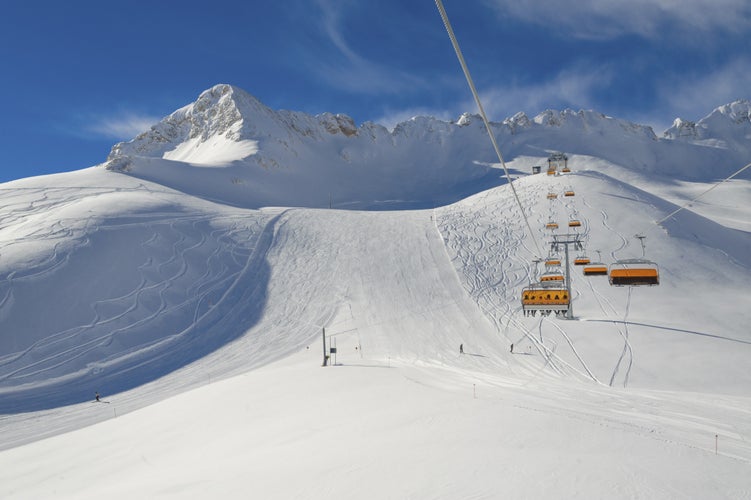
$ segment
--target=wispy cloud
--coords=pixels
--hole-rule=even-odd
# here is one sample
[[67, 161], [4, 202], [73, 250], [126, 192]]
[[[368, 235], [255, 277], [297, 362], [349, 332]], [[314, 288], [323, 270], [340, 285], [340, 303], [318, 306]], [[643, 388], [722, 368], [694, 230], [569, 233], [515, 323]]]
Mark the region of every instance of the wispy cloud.
[[317, 25], [326, 41], [336, 49], [333, 53], [327, 53], [327, 59], [309, 58], [310, 70], [321, 80], [332, 87], [351, 92], [371, 94], [380, 93], [395, 93], [425, 83], [413, 74], [367, 58], [357, 52], [345, 37], [343, 27], [346, 22], [348, 3], [335, 0], [318, 0], [321, 21]]
[[582, 0], [575, 2], [561, 2], [557, 0], [486, 0], [501, 16], [514, 18], [534, 24], [541, 25], [554, 32], [563, 32], [568, 36], [589, 39], [606, 39], [628, 34], [633, 34], [652, 39], [677, 33], [693, 38], [698, 43], [702, 43], [700, 35], [713, 31], [741, 33], [751, 28], [751, 4], [746, 0], [633, 0], [626, 2], [614, 0]]
[[747, 56], [735, 59], [713, 71], [704, 74], [691, 76], [680, 75], [661, 82], [658, 92], [662, 101], [666, 103], [670, 111], [674, 112], [679, 117], [691, 120], [697, 120], [708, 114], [716, 107], [740, 99], [751, 99], [751, 58]]
[[[596, 108], [595, 93], [609, 84], [615, 73], [606, 67], [597, 67], [580, 64], [563, 71], [548, 81], [535, 83], [509, 82], [490, 89], [479, 89], [481, 102], [490, 121], [501, 121], [521, 111], [533, 116], [549, 108], [557, 109], [568, 108], [582, 109]], [[396, 124], [410, 119], [415, 116], [431, 116], [444, 120], [452, 120], [458, 118], [463, 112], [478, 113], [477, 105], [467, 89], [467, 98], [456, 103], [448, 109], [436, 109], [419, 107], [387, 112], [373, 121], [392, 129]]]
[[159, 122], [160, 118], [153, 116], [131, 112], [126, 112], [113, 115], [105, 116], [90, 117], [80, 129], [86, 134], [93, 134], [101, 138], [106, 138], [118, 140], [128, 140], [133, 138], [141, 133], [149, 130], [151, 126]]
[[[491, 121], [499, 121], [520, 111], [533, 115], [550, 108], [559, 109], [569, 107], [578, 109], [595, 107], [595, 93], [608, 85], [613, 77], [613, 72], [608, 67], [596, 67], [580, 64], [562, 71], [549, 80], [535, 83], [519, 82], [509, 82], [488, 90], [480, 91], [483, 106]], [[474, 101], [466, 101], [463, 105], [467, 107], [466, 111], [476, 112], [477, 108]]]
[[129, 140], [146, 131], [161, 120], [161, 117], [151, 115], [130, 110], [116, 111], [105, 114], [100, 112], [79, 112], [70, 114], [66, 123], [56, 123], [52, 126], [61, 133], [87, 140], [99, 140], [103, 139], [121, 141]]
[[391, 130], [399, 123], [410, 120], [411, 118], [419, 116], [427, 116], [436, 118], [447, 121], [458, 118], [460, 113], [453, 114], [449, 111], [445, 109], [433, 109], [421, 107], [419, 108], [412, 108], [401, 110], [387, 112], [372, 121], [378, 124], [382, 125]]

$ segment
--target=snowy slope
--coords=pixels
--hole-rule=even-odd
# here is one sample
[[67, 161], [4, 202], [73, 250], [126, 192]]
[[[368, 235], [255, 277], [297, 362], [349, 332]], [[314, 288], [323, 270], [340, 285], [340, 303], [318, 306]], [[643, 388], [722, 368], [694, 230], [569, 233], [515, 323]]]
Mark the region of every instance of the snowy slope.
[[[0, 453], [4, 498], [58, 495], [80, 498], [150, 496], [177, 498], [199, 495], [289, 497], [357, 496], [361, 498], [459, 496], [496, 497], [501, 491], [523, 499], [544, 496], [742, 496], [747, 493], [749, 414], [747, 359], [751, 341], [742, 325], [744, 312], [725, 310], [715, 294], [727, 290], [704, 275], [713, 271], [747, 297], [749, 267], [727, 259], [691, 277], [666, 264], [661, 287], [633, 290], [629, 312], [626, 308], [626, 291], [575, 276], [577, 321], [522, 317], [518, 310], [518, 291], [527, 281], [532, 242], [523, 232], [506, 186], [434, 211], [362, 212], [297, 209], [264, 213], [273, 229], [263, 257], [269, 269], [261, 294], [245, 304], [250, 312], [264, 304], [256, 322], [237, 338], [175, 372], [124, 393], [115, 393], [97, 373], [91, 377], [110, 403], [97, 406], [87, 402], [53, 410], [4, 417], [4, 442], [11, 445], [104, 420], [101, 424]], [[519, 191], [536, 224], [549, 216], [548, 190], [573, 183], [577, 197], [553, 205], [564, 221], [569, 205], [578, 208], [591, 241], [620, 256], [631, 256], [634, 243], [618, 237], [653, 219], [656, 208], [638, 201], [646, 195], [594, 172], [578, 172], [566, 178], [528, 177], [519, 181]], [[717, 251], [698, 243], [683, 241], [679, 227], [671, 235], [657, 229], [649, 241], [650, 256], [663, 263], [691, 262], [692, 255], [714, 262]], [[324, 326], [337, 344], [339, 367], [321, 369], [320, 328]], [[704, 314], [692, 316], [696, 300], [708, 304]], [[143, 368], [155, 375], [148, 355], [142, 354]], [[330, 486], [320, 489], [309, 486], [322, 476]], [[683, 300], [675, 295], [702, 279]], [[714, 457], [714, 433], [719, 435], [720, 457]], [[508, 343], [515, 342], [517, 354], [508, 353]], [[180, 262], [189, 253], [169, 254]], [[587, 206], [607, 200], [598, 211]], [[202, 341], [213, 345], [207, 330]], [[462, 342], [467, 355], [457, 353]]]
[[[455, 140], [483, 131], [470, 115], [451, 125], [423, 118], [384, 136], [393, 166], [341, 181], [341, 164], [323, 165], [340, 144], [349, 144], [355, 168], [368, 150], [362, 129], [333, 114], [302, 126], [304, 116], [265, 109], [231, 88], [216, 87], [203, 95], [207, 102], [182, 108], [140, 139], [114, 147], [109, 170], [100, 167], [4, 184], [0, 229], [0, 405], [0, 497], [187, 497], [348, 498], [647, 497], [740, 497], [749, 496], [751, 397], [749, 311], [744, 306], [751, 298], [751, 235], [747, 232], [749, 181], [745, 179], [660, 225], [653, 224], [676, 208], [673, 202], [709, 187], [702, 154], [685, 156], [683, 182], [672, 181], [656, 163], [630, 164], [659, 154], [707, 148], [690, 141], [652, 138], [646, 130], [594, 114], [561, 112], [569, 125], [515, 117], [518, 128], [503, 125], [520, 145], [509, 166], [521, 173], [545, 162], [547, 148], [559, 141], [583, 148], [594, 128], [604, 133], [599, 155], [570, 154], [571, 175], [523, 175], [514, 183], [532, 228], [530, 234], [507, 184], [481, 191], [482, 177], [465, 184], [459, 181], [473, 163]], [[646, 233], [647, 256], [660, 264], [660, 287], [613, 288], [604, 277], [587, 278], [573, 268], [574, 321], [521, 315], [520, 290], [536, 277], [533, 259], [547, 254], [550, 233], [543, 225], [552, 218], [564, 225], [574, 215], [589, 256], [599, 249], [605, 262], [642, 255], [635, 233]], [[267, 170], [271, 193], [242, 191], [224, 174], [255, 176], [253, 159], [282, 145], [265, 134], [285, 130], [304, 164]], [[297, 190], [315, 179], [319, 186], [342, 183], [341, 206], [387, 206], [391, 211], [330, 210]], [[321, 329], [337, 347], [337, 366], [321, 369]], [[318, 150], [293, 134], [291, 124], [319, 131]], [[436, 157], [451, 174], [429, 178]], [[267, 195], [288, 207], [258, 209]], [[382, 203], [396, 186], [401, 190], [398, 203]], [[739, 151], [726, 150], [724, 168], [736, 170], [731, 160]], [[442, 139], [425, 146], [430, 126]], [[481, 168], [497, 177], [498, 171], [486, 158]], [[405, 201], [431, 209], [398, 210]], [[246, 122], [250, 107], [264, 126]], [[90, 403], [97, 390], [108, 403]]]
[[[537, 270], [532, 262], [538, 254], [531, 238], [519, 239], [524, 230], [519, 211], [509, 198], [502, 204], [487, 192], [441, 210], [441, 228], [476, 301], [495, 319], [498, 330], [506, 332], [510, 342], [532, 343], [536, 349], [538, 338], [554, 338], [561, 370], [613, 386], [636, 386], [747, 394], [751, 381], [746, 372], [749, 336], [744, 325], [749, 313], [737, 307], [751, 299], [747, 282], [751, 266], [749, 234], [727, 228], [685, 210], [658, 228], [653, 222], [676, 208], [671, 204], [596, 171], [583, 171], [560, 177], [534, 176], [517, 181], [517, 189], [529, 208], [529, 215], [538, 242], [547, 253], [552, 231], [545, 229], [547, 221], [556, 221], [562, 229], [554, 233], [580, 233], [586, 252], [571, 251], [571, 259], [584, 253], [596, 262], [599, 249], [604, 261], [641, 257], [642, 251], [635, 234], [647, 234], [647, 256], [661, 264], [662, 283], [659, 287], [623, 288], [609, 286], [607, 277], [584, 277], [580, 269], [572, 265], [573, 308], [579, 321], [573, 329], [557, 320], [520, 317], [519, 290], [544, 270], [542, 263]], [[567, 224], [572, 217], [582, 222], [581, 229], [568, 229]], [[574, 197], [563, 197], [564, 189], [574, 189]], [[555, 201], [546, 199], [549, 191], [559, 195]], [[733, 300], [723, 300], [732, 292]]]

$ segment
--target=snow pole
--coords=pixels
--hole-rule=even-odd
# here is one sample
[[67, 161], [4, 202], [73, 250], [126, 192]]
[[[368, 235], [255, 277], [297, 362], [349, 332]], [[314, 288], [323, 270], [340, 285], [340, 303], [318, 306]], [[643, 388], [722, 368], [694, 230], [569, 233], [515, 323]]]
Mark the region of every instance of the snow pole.
[[[568, 292], [569, 302], [568, 308], [565, 314], [566, 319], [573, 319], [573, 302], [571, 299], [572, 295], [571, 288], [570, 272], [569, 253], [569, 246], [567, 243], [565, 246], [565, 252], [566, 274], [565, 278], [566, 280], [566, 287]], [[512, 347], [512, 353], [513, 351], [513, 345]]]
[[715, 453], [717, 456], [718, 452], [718, 434], [715, 434]]
[[323, 351], [323, 362], [322, 366], [325, 367], [327, 366], [328, 357], [326, 351], [325, 327], [323, 327], [322, 330]]

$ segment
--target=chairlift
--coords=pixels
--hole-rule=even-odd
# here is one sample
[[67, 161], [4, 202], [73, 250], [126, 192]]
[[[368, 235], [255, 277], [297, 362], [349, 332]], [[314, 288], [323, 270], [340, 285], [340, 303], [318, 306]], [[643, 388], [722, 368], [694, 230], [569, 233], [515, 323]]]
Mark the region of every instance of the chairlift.
[[569, 167], [567, 166], [566, 166], [562, 168], [562, 172], [565, 173], [570, 173], [571, 171]]
[[574, 265], [578, 266], [590, 264], [590, 259], [585, 255], [578, 255], [574, 260]]
[[645, 247], [644, 242], [645, 236], [641, 235], [635, 236], [640, 239], [643, 253], [642, 258], [618, 260], [610, 265], [609, 276], [609, 281], [612, 286], [652, 286], [659, 285], [659, 269], [656, 263], [645, 258]]
[[583, 268], [583, 274], [586, 276], [597, 276], [601, 275], [605, 276], [608, 275], [608, 268], [606, 264], [599, 262], [594, 262], [596, 263], [591, 263]]
[[547, 199], [554, 200], [552, 199], [557, 199], [558, 194], [551, 192], [550, 191], [547, 195]]
[[581, 222], [577, 219], [571, 219], [570, 221], [569, 219], [568, 226], [571, 227], [579, 227], [581, 226]]
[[549, 271], [544, 273], [540, 277], [540, 285], [543, 287], [552, 287], [563, 286], [564, 282], [564, 274], [560, 271]]
[[573, 188], [567, 188], [564, 192], [564, 196], [567, 197], [571, 197], [575, 196], [575, 192], [574, 192]]
[[614, 286], [650, 286], [659, 285], [659, 271], [656, 263], [645, 259], [627, 259], [617, 261], [610, 266], [609, 277], [610, 284]]
[[601, 253], [598, 249], [597, 251], [598, 257], [598, 262], [593, 262], [587, 263], [583, 269], [583, 274], [586, 276], [591, 276], [608, 275], [608, 269], [607, 265], [602, 262]]
[[546, 316], [553, 312], [559, 315], [564, 314], [569, 310], [570, 304], [569, 294], [565, 287], [559, 286], [553, 287], [545, 286], [541, 282], [522, 289], [522, 309], [525, 316], [535, 316], [537, 311]]
[[560, 256], [556, 255], [552, 256], [549, 256], [545, 261], [545, 266], [548, 267], [561, 266], [561, 260]]
[[546, 229], [556, 229], [558, 228], [558, 224], [557, 223], [553, 221], [549, 221], [545, 226]]
[[[525, 316], [535, 316], [539, 310], [542, 315], [546, 316], [553, 312], [559, 315], [565, 315], [570, 308], [569, 291], [565, 288], [562, 271], [548, 271], [541, 276], [539, 282], [530, 285], [522, 290], [522, 308]], [[535, 267], [541, 260], [534, 260]], [[558, 260], [560, 263], [560, 256]]]

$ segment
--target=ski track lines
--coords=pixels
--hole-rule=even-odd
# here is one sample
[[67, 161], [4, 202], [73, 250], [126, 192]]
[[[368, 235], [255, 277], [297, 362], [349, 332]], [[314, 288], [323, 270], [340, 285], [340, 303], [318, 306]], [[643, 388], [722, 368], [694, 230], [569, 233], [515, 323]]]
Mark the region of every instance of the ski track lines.
[[[510, 304], [517, 304], [521, 287], [527, 284], [531, 271], [531, 265], [518, 256], [522, 248], [531, 254], [522, 237], [524, 231], [521, 213], [511, 197], [489, 197], [489, 192], [440, 210], [439, 226], [453, 261], [470, 295], [495, 326], [497, 331], [505, 336], [505, 345], [518, 341], [508, 335], [514, 335], [507, 327], [513, 323], [515, 329], [520, 329], [535, 347], [546, 359], [546, 363], [552, 363], [555, 371], [559, 370], [553, 359], [555, 348], [551, 349], [536, 340], [526, 328], [515, 319], [518, 309], [512, 309]], [[536, 198], [544, 195], [542, 187], [534, 186], [520, 188], [520, 196], [525, 204]], [[525, 373], [529, 376], [540, 376], [540, 370], [533, 364], [520, 362], [510, 365], [511, 369]]]
[[[685, 267], [690, 266], [691, 262], [678, 264], [664, 259], [662, 270], [665, 283], [657, 289], [647, 288], [617, 288], [608, 286], [606, 277], [583, 278], [580, 273], [572, 274], [572, 284], [576, 288], [574, 308], [587, 319], [595, 314], [595, 310], [601, 312], [604, 318], [609, 318], [613, 329], [600, 330], [599, 335], [610, 330], [620, 338], [618, 353], [606, 377], [603, 364], [594, 360], [601, 380], [610, 380], [611, 385], [628, 386], [633, 379], [632, 373], [636, 372], [642, 384], [645, 376], [651, 376], [655, 367], [648, 364], [656, 362], [650, 352], [644, 352], [647, 363], [640, 365], [636, 360], [636, 348], [652, 335], [629, 320], [629, 315], [640, 310], [643, 304], [644, 297], [651, 296], [660, 301], [671, 300], [666, 294], [675, 278], [681, 278]], [[614, 212], [615, 224], [608, 212], [600, 207], [602, 198], [618, 197], [633, 205], [635, 213], [658, 212], [654, 203], [646, 204], [642, 202], [639, 190], [632, 191], [629, 186], [616, 180], [612, 182], [607, 176], [584, 173], [580, 178], [587, 186], [596, 188], [584, 192], [595, 195], [593, 204], [581, 196], [583, 207], [579, 213], [585, 216], [589, 214], [593, 220], [600, 219], [599, 229], [588, 222], [582, 221], [587, 227], [587, 250], [591, 257], [597, 256], [591, 251], [601, 249], [604, 258], [608, 255], [611, 259], [641, 257], [641, 249], [638, 244], [634, 245], [633, 238], [629, 235], [645, 231], [653, 218], [643, 219], [636, 217], [624, 218], [624, 213]], [[660, 233], [651, 233], [652, 248], [658, 248], [663, 242]], [[595, 178], [603, 180], [608, 183], [592, 182]], [[580, 198], [578, 188], [575, 200]], [[582, 279], [588, 283], [583, 287]], [[650, 245], [647, 241], [648, 255]], [[571, 334], [572, 340], [578, 338]], [[605, 354], [609, 357], [611, 350]]]
[[[356, 278], [349, 290], [349, 297], [354, 325], [359, 332], [364, 356], [379, 359], [390, 358], [398, 363], [433, 362], [443, 365], [450, 365], [463, 361], [491, 361], [501, 347], [489, 334], [494, 330], [484, 317], [477, 312], [463, 288], [447, 256], [445, 248], [432, 220], [430, 210], [411, 213], [366, 215], [369, 220], [367, 226], [378, 225], [381, 230], [373, 233], [385, 235], [382, 241], [374, 241], [371, 235], [357, 231], [358, 238], [350, 240], [351, 253], [344, 262]], [[458, 357], [458, 347], [462, 342], [465, 346], [465, 352], [477, 354], [488, 358]], [[368, 259], [360, 263], [360, 255], [370, 255]]]
[[[89, 397], [102, 383], [119, 392], [118, 411], [129, 411], [180, 391], [262, 366], [320, 341], [321, 327], [339, 339], [343, 364], [372, 366], [399, 365], [418, 383], [457, 389], [475, 380], [490, 389], [551, 384], [553, 402], [530, 401], [531, 406], [559, 412], [582, 391], [593, 391], [591, 414], [571, 413], [574, 418], [590, 418], [600, 426], [619, 419], [593, 403], [605, 398], [614, 405], [621, 403], [626, 420], [634, 421], [637, 407], [649, 407], [648, 398], [634, 404], [631, 397], [599, 388], [598, 380], [628, 385], [633, 358], [628, 332], [613, 324], [623, 341], [619, 359], [607, 374], [573, 330], [583, 323], [523, 317], [518, 306], [521, 288], [532, 280], [534, 249], [519, 210], [507, 189], [500, 187], [431, 211], [393, 212], [356, 212], [298, 209], [270, 212], [236, 210], [224, 217], [197, 212], [135, 214], [107, 221], [86, 235], [89, 258], [117, 237], [140, 242], [129, 261], [120, 263], [127, 289], [89, 290], [75, 310], [74, 323], [44, 335], [0, 361], [0, 390], [33, 408], [36, 400], [50, 397], [74, 376], [81, 382], [81, 391], [52, 402], [69, 403]], [[581, 199], [579, 214], [587, 242], [596, 238], [587, 216], [597, 219], [597, 211], [578, 193], [575, 199], [551, 204], [545, 197], [548, 179], [530, 178], [519, 179], [519, 194], [544, 250], [549, 233], [542, 228], [553, 210], [573, 210]], [[23, 276], [7, 275], [0, 314], [8, 314], [25, 299], [23, 285], [33, 279], [70, 281], [82, 267], [81, 249], [59, 244], [48, 259]], [[607, 281], [583, 278], [572, 269], [577, 305], [588, 300], [607, 317], [625, 317], [602, 290]], [[718, 424], [712, 411], [706, 423], [677, 411], [664, 421], [682, 430]], [[608, 226], [608, 213], [600, 211], [601, 225], [612, 235], [599, 240], [621, 245], [611, 255], [628, 246], [628, 239]], [[673, 430], [663, 439], [700, 446], [696, 437]], [[118, 383], [118, 377], [130, 376], [136, 367], [146, 372], [132, 384], [144, 384], [138, 389]], [[49, 235], [77, 231], [61, 223], [51, 228]], [[529, 346], [533, 351], [511, 355], [507, 346], [514, 341], [519, 349]], [[588, 382], [567, 386], [560, 379], [568, 376]], [[747, 444], [734, 444], [737, 456], [747, 456]], [[26, 400], [20, 382], [31, 382]], [[462, 342], [468, 355], [457, 354]], [[559, 179], [551, 179], [560, 193]], [[681, 395], [666, 396], [680, 401]]]
[[[134, 267], [123, 271], [140, 278], [122, 281], [134, 283], [134, 288], [119, 295], [97, 300], [101, 290], [79, 290], [85, 299], [62, 316], [88, 320], [56, 332], [35, 332], [36, 340], [21, 351], [4, 356], [0, 361], [0, 385], [11, 391], [28, 383], [56, 385], [58, 380], [96, 375], [118, 360], [132, 357], [135, 352], [148, 349], [194, 324], [219, 299], [223, 289], [232, 283], [250, 254], [253, 238], [238, 241], [233, 233], [243, 229], [209, 229], [209, 218], [202, 214], [191, 217], [184, 214], [165, 214], [162, 220], [153, 214], [145, 221], [135, 224], [123, 224], [116, 220], [110, 226], [102, 225], [79, 248], [84, 250], [82, 259], [79, 250], [69, 249], [61, 256], [56, 244], [50, 257], [36, 266], [37, 271], [20, 276], [12, 272], [5, 281], [6, 290], [0, 305], [27, 300], [55, 302], [60, 300], [53, 295], [29, 298], [23, 293], [17, 293], [20, 286], [43, 275], [64, 282], [75, 282], [75, 276], [89, 263], [85, 258], [105, 246], [122, 232], [127, 240], [132, 236], [143, 241], [133, 263]], [[127, 268], [129, 263], [117, 263]], [[250, 233], [259, 231], [257, 226]]]
[[[110, 383], [109, 392], [118, 386], [117, 373], [131, 371], [130, 358], [142, 365], [141, 384], [179, 368], [177, 358], [196, 360], [197, 352], [206, 357], [197, 363], [217, 378], [269, 363], [307, 344], [343, 309], [350, 311], [351, 321], [366, 358], [412, 363], [431, 359], [442, 367], [462, 362], [479, 366], [495, 363], [500, 346], [484, 316], [478, 314], [462, 288], [429, 211], [406, 213], [353, 213], [334, 211], [323, 217], [322, 212], [297, 209], [279, 215], [254, 237], [267, 242], [254, 245], [265, 248], [259, 256], [248, 258], [250, 247], [235, 243], [219, 250], [221, 239], [235, 240], [228, 230], [213, 233], [201, 220], [165, 218], [134, 225], [113, 223], [91, 235], [91, 253], [124, 229], [139, 227], [140, 248], [130, 265], [136, 277], [131, 289], [105, 299], [91, 300], [85, 307], [87, 320], [55, 332], [48, 332], [22, 351], [4, 359], [0, 368], [6, 395], [14, 394], [17, 404], [5, 412], [36, 408], [45, 397], [54, 404], [87, 398], [89, 389]], [[196, 345], [197, 341], [218, 348], [232, 338], [217, 332], [233, 323], [227, 330], [245, 332], [217, 356]], [[71, 376], [83, 382], [75, 395], [51, 397]], [[238, 282], [240, 275], [258, 273], [257, 264], [246, 263], [261, 258], [267, 278], [248, 277], [241, 288]], [[478, 357], [457, 358], [458, 345], [463, 342]], [[75, 274], [80, 260], [72, 251], [73, 262], [59, 272]], [[186, 387], [175, 380], [159, 382], [165, 387]], [[157, 361], [165, 366], [163, 371], [145, 367]], [[208, 336], [212, 332], [213, 340], [199, 341], [194, 335]], [[265, 283], [260, 285], [247, 286], [248, 278]], [[32, 382], [26, 397], [21, 384]], [[183, 370], [190, 379], [197, 368]], [[243, 272], [235, 266], [236, 261], [247, 265]], [[372, 234], [382, 234], [382, 240], [375, 242]], [[415, 282], [415, 267], [423, 271]], [[163, 351], [174, 351], [167, 361]], [[393, 342], [394, 337], [402, 337], [405, 342]], [[15, 280], [14, 289], [23, 284]]]
[[[441, 230], [446, 236], [447, 248], [454, 253], [453, 260], [467, 286], [469, 293], [496, 326], [497, 330], [506, 336], [507, 345], [519, 341], [509, 337], [508, 327], [512, 322], [515, 327], [524, 330], [527, 338], [535, 338], [515, 319], [515, 311], [509, 305], [518, 303], [518, 296], [522, 286], [526, 285], [532, 272], [530, 262], [518, 258], [521, 248], [534, 255], [522, 239], [524, 232], [521, 214], [513, 199], [509, 197], [500, 198], [496, 196], [489, 201], [479, 196], [443, 210]], [[523, 203], [533, 206], [532, 200], [545, 195], [542, 187], [532, 185], [519, 190]], [[550, 358], [555, 352], [535, 340], [530, 340], [545, 358]], [[531, 375], [539, 374], [539, 370], [523, 363], [516, 368]], [[541, 215], [537, 217], [540, 227], [545, 226]], [[528, 215], [534, 214], [534, 210], [530, 209]]]
[[[610, 376], [609, 385], [612, 386], [616, 383], [616, 377], [626, 356], [628, 356], [628, 364], [624, 373], [622, 382], [623, 388], [627, 386], [629, 377], [633, 363], [633, 354], [632, 347], [628, 339], [628, 332], [623, 330], [615, 323], [614, 325], [617, 331], [624, 341], [623, 348]], [[591, 295], [596, 301], [599, 308], [605, 317], [609, 317], [613, 314], [617, 314], [617, 310], [606, 296], [597, 290], [595, 283], [599, 278], [583, 278], [586, 283]], [[610, 253], [614, 259], [617, 253], [628, 246], [628, 240], [621, 234], [608, 225], [608, 213], [604, 210], [599, 211], [602, 226], [610, 233], [615, 233], [620, 241], [619, 246]], [[588, 237], [584, 240], [588, 242], [589, 230], [589, 218], [584, 218], [582, 222], [585, 228], [584, 234]], [[586, 200], [586, 198], [577, 193], [577, 195], [586, 209], [594, 209]], [[590, 258], [594, 257], [594, 253], [589, 248]], [[582, 278], [577, 278], [577, 282], [581, 282]]]
[[[104, 336], [98, 336], [89, 342], [80, 342], [77, 337], [84, 331], [89, 331], [116, 322], [139, 308], [139, 304], [146, 294], [154, 293], [158, 295], [159, 306], [154, 308], [152, 314], [136, 322], [148, 321], [163, 313], [168, 305], [164, 295], [167, 289], [177, 281], [188, 270], [183, 261], [181, 266], [173, 276], [163, 272], [164, 268], [178, 259], [178, 247], [186, 238], [182, 234], [179, 239], [175, 241], [173, 248], [173, 255], [166, 261], [160, 262], [152, 276], [147, 279], [149, 269], [154, 261], [153, 257], [149, 257], [144, 265], [138, 267], [142, 276], [137, 288], [120, 297], [94, 302], [91, 306], [94, 312], [94, 317], [91, 323], [65, 331], [51, 334], [31, 346], [24, 352], [24, 356], [39, 358], [38, 353], [45, 347], [56, 347], [56, 344], [64, 343], [75, 346], [74, 348], [59, 352], [54, 356], [40, 360], [33, 364], [27, 365], [9, 373], [5, 374], [3, 378], [10, 378], [18, 376], [20, 372], [28, 371], [35, 366], [43, 365], [47, 362], [60, 357], [73, 359], [86, 353], [92, 345], [108, 344], [114, 336], [128, 328], [117, 329]], [[125, 310], [120, 314], [103, 318], [100, 312], [106, 305], [111, 309], [117, 309], [119, 305]], [[46, 374], [47, 370], [40, 370], [31, 374]], [[54, 368], [65, 363], [64, 360], [49, 368]], [[156, 231], [151, 241], [158, 240]], [[159, 279], [159, 275], [165, 275], [163, 279]], [[80, 353], [81, 348], [87, 349]]]
[[[539, 362], [526, 356], [519, 356], [510, 368], [533, 378], [568, 372], [600, 384], [599, 379], [565, 329], [577, 324], [548, 320], [542, 317], [537, 320], [522, 317], [520, 307], [510, 306], [518, 303], [521, 288], [532, 281], [534, 252], [523, 236], [525, 231], [518, 207], [510, 197], [499, 196], [499, 188], [491, 195], [490, 191], [476, 195], [462, 202], [437, 210], [436, 224], [443, 235], [446, 247], [469, 294], [509, 343], [515, 343], [518, 349], [523, 349], [525, 340], [542, 358]], [[564, 232], [572, 231], [566, 225], [572, 215], [582, 222], [582, 227], [572, 230], [581, 234], [587, 252], [591, 253], [591, 226], [587, 211], [594, 211], [579, 187], [575, 185], [576, 175], [568, 174], [566, 183], [574, 188], [575, 197], [563, 197], [563, 186], [560, 178], [522, 179], [517, 185], [527, 213], [538, 225], [537, 237], [544, 249], [548, 244], [552, 232], [543, 228], [549, 220], [557, 220], [559, 208], [563, 208], [565, 216], [558, 221]], [[605, 316], [620, 315], [606, 295], [597, 290], [601, 285], [597, 278], [585, 278], [578, 273], [579, 268], [572, 265], [573, 297], [574, 310], [584, 296], [584, 292], [589, 291], [588, 300], [593, 299]], [[614, 385], [618, 374], [622, 371], [622, 386], [627, 386], [634, 359], [627, 332], [614, 323], [614, 328], [623, 341], [621, 352], [609, 375], [610, 385]], [[616, 235], [620, 244], [611, 254], [614, 255], [629, 244], [627, 239], [608, 225], [608, 215], [605, 210], [600, 210], [601, 223], [608, 233]], [[571, 362], [565, 360], [556, 337], [560, 337], [572, 357]], [[547, 192], [556, 192], [559, 196], [554, 200], [547, 200]], [[538, 322], [534, 333], [528, 325], [530, 320]], [[551, 324], [553, 329], [543, 329], [544, 324]], [[514, 332], [522, 333], [521, 340]], [[582, 289], [584, 280], [588, 284]]]
[[[618, 333], [623, 339], [623, 348], [616, 362], [609, 380], [610, 386], [614, 385], [618, 373], [624, 360], [628, 355], [628, 363], [623, 376], [623, 386], [626, 388], [633, 363], [633, 351], [628, 338], [628, 331], [624, 332], [620, 327], [614, 325]], [[565, 203], [569, 212], [579, 215], [584, 229], [582, 233], [586, 251], [593, 252], [590, 244], [590, 225], [589, 218], [583, 215], [585, 211], [576, 209], [573, 200], [580, 201], [585, 209], [593, 210], [587, 199], [577, 187], [575, 196]], [[597, 290], [595, 283], [599, 278], [584, 278], [578, 273], [572, 273], [572, 280], [574, 285], [580, 284], [582, 281], [586, 281], [589, 289], [598, 306], [605, 316], [610, 316], [602, 303], [606, 303], [613, 314], [616, 310], [606, 296]], [[601, 221], [602, 225], [610, 234], [614, 233], [618, 238], [620, 242], [619, 246], [611, 251], [611, 256], [615, 259], [617, 253], [628, 246], [629, 242], [626, 237], [608, 225], [608, 213], [604, 210], [600, 210]], [[582, 293], [579, 286], [575, 286], [576, 294], [572, 299], [575, 306]], [[571, 348], [577, 358], [582, 360], [572, 344]], [[576, 178], [575, 174], [570, 176], [572, 180]], [[587, 369], [590, 375], [596, 379], [592, 373]], [[566, 332], [560, 331], [564, 336]], [[583, 360], [582, 364], [586, 367]], [[568, 343], [571, 340], [567, 338]]]

